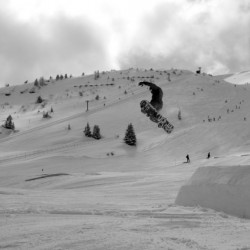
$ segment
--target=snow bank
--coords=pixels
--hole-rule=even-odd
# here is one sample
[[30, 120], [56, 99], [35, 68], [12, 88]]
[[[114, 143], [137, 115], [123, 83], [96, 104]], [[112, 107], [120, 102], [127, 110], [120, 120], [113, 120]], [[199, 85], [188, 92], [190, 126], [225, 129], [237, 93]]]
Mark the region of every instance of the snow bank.
[[240, 84], [238, 85], [245, 84], [249, 84], [250, 82], [250, 71], [247, 71], [243, 72], [237, 73], [229, 77], [224, 79], [225, 81], [235, 84]]
[[186, 206], [200, 206], [213, 209], [218, 211], [222, 211], [226, 213], [244, 218], [250, 218], [250, 166], [243, 166], [223, 167], [202, 167], [197, 170], [186, 185], [182, 186], [176, 199], [176, 204]]

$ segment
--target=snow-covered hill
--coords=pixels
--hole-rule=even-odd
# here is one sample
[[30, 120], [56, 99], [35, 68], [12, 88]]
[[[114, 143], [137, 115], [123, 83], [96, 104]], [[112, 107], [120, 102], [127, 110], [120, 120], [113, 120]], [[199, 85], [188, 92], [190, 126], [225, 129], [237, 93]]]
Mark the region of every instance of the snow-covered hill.
[[235, 84], [240, 84], [238, 85], [246, 84], [250, 84], [250, 71], [242, 71], [244, 72], [240, 72], [232, 75], [226, 78], [225, 77], [225, 81]]
[[[249, 85], [233, 85], [224, 81], [223, 77], [204, 74], [196, 74], [183, 70], [168, 70], [164, 71], [131, 69], [119, 71], [102, 72], [97, 80], [93, 75], [48, 82], [40, 88], [34, 88], [33, 83], [0, 89], [0, 120], [3, 124], [8, 115], [12, 116], [16, 129], [15, 133], [1, 127], [0, 142], [0, 233], [0, 248], [11, 249], [194, 249], [247, 249], [249, 243], [250, 222], [211, 209], [220, 209], [224, 206], [212, 206], [215, 199], [210, 202], [208, 208], [194, 207], [184, 207], [174, 203], [180, 190], [184, 190], [191, 176], [202, 168], [208, 169], [211, 177], [220, 166], [236, 172], [238, 165], [246, 166], [238, 171], [248, 168], [250, 157], [250, 132], [249, 127], [250, 89]], [[170, 136], [140, 112], [139, 104], [142, 99], [150, 99], [150, 93], [146, 87], [138, 87], [138, 82], [143, 80], [152, 81], [163, 88], [164, 96], [164, 106], [162, 111], [176, 127]], [[133, 124], [137, 138], [137, 147], [131, 147], [124, 144], [123, 139], [129, 122]], [[97, 140], [84, 137], [83, 131], [87, 123], [91, 126], [99, 125], [103, 139]], [[190, 185], [192, 190], [203, 190], [201, 204], [211, 193], [211, 189], [202, 186], [202, 174], [195, 174], [200, 177], [198, 185]], [[190, 154], [191, 164], [184, 164], [186, 154]], [[39, 95], [46, 101], [40, 104], [35, 103]], [[47, 119], [43, 118], [43, 112], [49, 112], [51, 118]], [[212, 158], [205, 159], [209, 151]], [[180, 110], [182, 119], [177, 119]], [[206, 178], [207, 187], [211, 179]], [[192, 197], [187, 191], [186, 197]]]

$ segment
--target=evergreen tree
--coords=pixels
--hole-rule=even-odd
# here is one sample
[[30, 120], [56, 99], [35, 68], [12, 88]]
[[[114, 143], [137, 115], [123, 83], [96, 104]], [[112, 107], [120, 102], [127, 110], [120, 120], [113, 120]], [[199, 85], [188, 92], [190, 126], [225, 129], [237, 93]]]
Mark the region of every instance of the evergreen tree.
[[97, 80], [100, 76], [99, 70], [97, 71], [95, 71], [94, 74], [94, 79]]
[[42, 86], [46, 85], [45, 82], [44, 78], [42, 76], [39, 80], [39, 86]]
[[11, 120], [13, 120], [11, 115], [9, 115], [6, 120], [4, 126], [5, 128], [14, 130], [15, 128], [14, 122]]
[[44, 110], [43, 114], [43, 118], [51, 118], [51, 117], [48, 112], [45, 112]]
[[38, 87], [39, 85], [39, 83], [37, 79], [35, 79], [34, 84], [34, 86]]
[[36, 103], [39, 104], [43, 102], [44, 100], [40, 97], [42, 96], [38, 96]]
[[91, 137], [92, 136], [89, 124], [88, 122], [84, 130], [84, 133], [86, 137]]
[[125, 134], [124, 141], [127, 144], [131, 146], [136, 146], [136, 137], [132, 123], [131, 122], [128, 126], [128, 127]]
[[98, 125], [95, 125], [93, 129], [93, 133], [92, 136], [93, 138], [98, 140], [101, 139], [100, 129]]

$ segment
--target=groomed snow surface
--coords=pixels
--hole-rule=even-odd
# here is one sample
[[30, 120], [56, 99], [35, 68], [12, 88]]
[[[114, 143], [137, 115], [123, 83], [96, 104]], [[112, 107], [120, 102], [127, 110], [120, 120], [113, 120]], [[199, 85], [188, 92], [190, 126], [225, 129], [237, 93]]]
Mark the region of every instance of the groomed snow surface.
[[[51, 82], [29, 94], [33, 83], [0, 89], [0, 119], [2, 123], [10, 113], [18, 131], [14, 133], [3, 128], [0, 130], [0, 249], [43, 250], [143, 250], [186, 250], [190, 249], [203, 250], [250, 250], [250, 191], [250, 85], [236, 85], [225, 82], [223, 76], [197, 75], [184, 70], [161, 71], [131, 69], [122, 71], [103, 72], [96, 81], [93, 75]], [[164, 96], [164, 107], [162, 111], [176, 127], [170, 136], [140, 112], [139, 106], [140, 100], [151, 98], [148, 89], [138, 87], [138, 81], [150, 79], [163, 88]], [[82, 132], [88, 121], [92, 129], [95, 124], [99, 125], [103, 137], [100, 141], [85, 137]], [[133, 124], [137, 139], [137, 147], [131, 147], [123, 143], [124, 134], [129, 123]], [[50, 119], [41, 118], [43, 111], [49, 111], [52, 106], [54, 110]], [[45, 105], [34, 103], [39, 95], [46, 99]], [[190, 155], [191, 162], [186, 164], [186, 154]], [[89, 100], [89, 111], [86, 112], [86, 100]], [[211, 158], [207, 159], [207, 152], [211, 152]], [[180, 109], [182, 120], [178, 119]], [[171, 82], [167, 81], [170, 73]]]

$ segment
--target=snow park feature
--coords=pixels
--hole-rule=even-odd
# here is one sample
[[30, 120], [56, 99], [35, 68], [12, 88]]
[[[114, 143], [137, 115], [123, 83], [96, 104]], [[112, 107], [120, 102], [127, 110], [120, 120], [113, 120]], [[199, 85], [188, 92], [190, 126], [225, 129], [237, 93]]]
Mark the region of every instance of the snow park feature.
[[[249, 190], [250, 134], [250, 88], [249, 84], [237, 85], [224, 81], [229, 75], [210, 76], [203, 71], [199, 74], [184, 69], [152, 70], [131, 68], [126, 70], [113, 70], [75, 77], [44, 78], [44, 84], [35, 87], [34, 82], [0, 88], [0, 249], [41, 250], [61, 249], [80, 250], [108, 250], [112, 249], [149, 250], [167, 249], [176, 250], [247, 250], [250, 246]], [[173, 132], [168, 134], [141, 112], [140, 105], [141, 100], [150, 101], [152, 97], [147, 88], [141, 88], [138, 83], [145, 80], [153, 82], [163, 90], [163, 96], [161, 114], [169, 119], [174, 126]], [[15, 126], [15, 130], [4, 127], [10, 115]], [[133, 133], [126, 137], [127, 128], [132, 123]], [[48, 113], [49, 119], [42, 118], [44, 113]], [[190, 162], [186, 164], [186, 155], [189, 155]], [[37, 102], [39, 95], [44, 102]], [[241, 75], [231, 75], [236, 78]]]
[[181, 188], [176, 199], [176, 204], [186, 206], [199, 206], [214, 209], [226, 213], [244, 218], [250, 219], [250, 166], [225, 166], [217, 167], [204, 167], [198, 168], [187, 184], [181, 187]]

